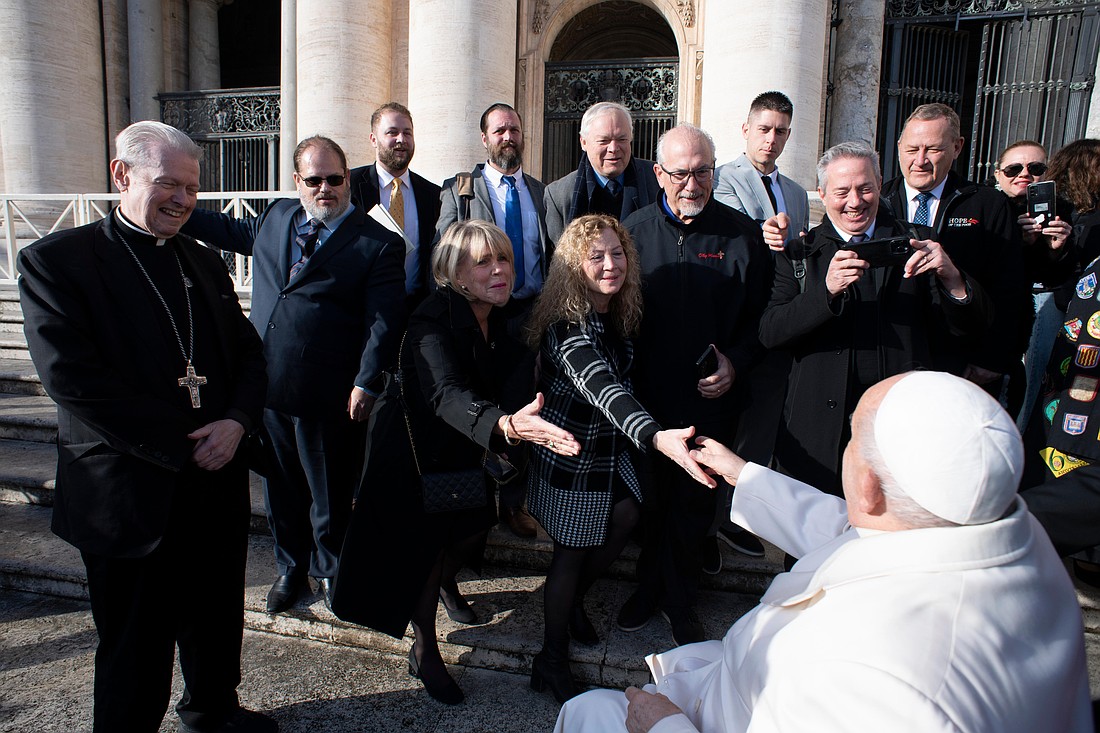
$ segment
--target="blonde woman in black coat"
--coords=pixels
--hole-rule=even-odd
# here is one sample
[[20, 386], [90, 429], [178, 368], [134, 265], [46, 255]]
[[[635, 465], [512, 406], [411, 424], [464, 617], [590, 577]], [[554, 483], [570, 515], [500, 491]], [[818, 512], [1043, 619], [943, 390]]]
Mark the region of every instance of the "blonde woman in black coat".
[[641, 319], [640, 275], [636, 250], [629, 234], [616, 219], [602, 215], [586, 215], [572, 221], [559, 239], [548, 277], [530, 322], [530, 343], [540, 348], [541, 369], [540, 390], [546, 399], [540, 416], [572, 434], [581, 445], [580, 454], [563, 456], [534, 443], [528, 480], [528, 507], [554, 541], [554, 552], [544, 591], [545, 632], [543, 650], [534, 658], [531, 685], [540, 692], [548, 686], [560, 703], [578, 693], [568, 662], [568, 637], [588, 646], [600, 641], [583, 605], [584, 593], [619, 555], [638, 519], [642, 492], [635, 452], [654, 448], [678, 463], [702, 484], [715, 485], [690, 457], [686, 443], [694, 429], [663, 430], [632, 395], [629, 374], [633, 360], [632, 341]]

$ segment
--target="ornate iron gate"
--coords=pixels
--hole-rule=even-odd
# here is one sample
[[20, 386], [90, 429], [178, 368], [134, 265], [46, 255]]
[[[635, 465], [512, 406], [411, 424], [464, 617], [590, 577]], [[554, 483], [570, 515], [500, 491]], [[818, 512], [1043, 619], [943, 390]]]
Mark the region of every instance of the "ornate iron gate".
[[205, 151], [201, 166], [201, 185], [203, 191], [270, 191], [279, 189], [278, 178], [280, 106], [279, 90], [276, 86], [203, 92], [162, 93], [160, 97], [162, 121], [187, 133]]
[[634, 122], [633, 154], [643, 158], [653, 159], [660, 134], [675, 125], [678, 96], [678, 61], [674, 58], [597, 61], [574, 63], [546, 63], [546, 72], [543, 159], [543, 179], [549, 183], [576, 169], [581, 152], [578, 136], [582, 114], [590, 105], [603, 101], [618, 102], [630, 109]]
[[895, 144], [905, 120], [915, 107], [926, 102], [943, 102], [958, 111], [967, 142], [957, 167], [973, 180], [984, 180], [991, 172], [1000, 151], [1011, 142], [1024, 138], [1037, 140], [1052, 151], [1084, 135], [1100, 37], [1099, 3], [1064, 0], [1027, 0], [1026, 6], [1014, 0], [888, 0], [878, 141], [886, 178], [898, 174]]

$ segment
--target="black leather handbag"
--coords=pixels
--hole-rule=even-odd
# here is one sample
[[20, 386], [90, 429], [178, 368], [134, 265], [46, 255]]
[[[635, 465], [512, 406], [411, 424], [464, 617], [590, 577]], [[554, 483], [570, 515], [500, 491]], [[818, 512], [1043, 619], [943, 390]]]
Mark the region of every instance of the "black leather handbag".
[[[424, 511], [429, 514], [484, 507], [487, 503], [487, 496], [484, 467], [423, 473], [410, 418], [410, 412], [405, 392], [405, 340], [403, 336], [399, 351], [399, 360], [397, 376], [400, 392], [400, 400], [416, 468], [419, 477]], [[483, 455], [482, 467], [486, 461]]]

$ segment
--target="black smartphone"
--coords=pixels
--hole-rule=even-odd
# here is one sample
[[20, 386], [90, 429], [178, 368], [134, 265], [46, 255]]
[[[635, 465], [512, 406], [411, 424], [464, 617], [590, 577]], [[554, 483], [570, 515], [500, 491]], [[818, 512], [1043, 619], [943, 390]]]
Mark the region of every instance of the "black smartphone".
[[910, 258], [914, 251], [910, 245], [910, 237], [905, 236], [870, 240], [857, 243], [848, 242], [841, 245], [840, 249], [852, 251], [873, 268], [895, 265], [902, 265]]
[[1027, 209], [1029, 217], [1037, 220], [1040, 224], [1054, 219], [1056, 208], [1056, 186], [1054, 181], [1039, 181], [1027, 185]]
[[499, 454], [491, 451], [487, 451], [485, 457], [484, 468], [493, 480], [498, 484], [505, 484], [511, 481], [519, 475], [519, 471], [510, 461]]
[[706, 349], [696, 362], [697, 371], [699, 379], [704, 379], [716, 373], [718, 369], [718, 360], [717, 353], [713, 345], [708, 345]]

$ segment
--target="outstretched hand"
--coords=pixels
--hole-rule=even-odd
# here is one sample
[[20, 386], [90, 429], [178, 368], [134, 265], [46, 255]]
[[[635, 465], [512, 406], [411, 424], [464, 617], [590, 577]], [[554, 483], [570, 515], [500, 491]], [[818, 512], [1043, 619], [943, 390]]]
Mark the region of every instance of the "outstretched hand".
[[718, 475], [732, 485], [736, 485], [738, 479], [747, 462], [728, 448], [719, 442], [706, 436], [699, 436], [694, 440], [699, 447], [690, 451], [691, 458], [699, 464], [707, 467], [712, 475]]
[[533, 401], [510, 416], [510, 421], [505, 426], [509, 429], [505, 437], [517, 437], [522, 440], [545, 446], [554, 452], [562, 455], [573, 456], [580, 452], [580, 445], [572, 434], [541, 418], [539, 414], [544, 404], [544, 396], [540, 391]]
[[688, 447], [687, 442], [694, 434], [694, 427], [690, 426], [686, 428], [662, 430], [655, 434], [652, 442], [654, 447], [684, 469], [693, 479], [710, 488], [714, 488], [717, 484], [698, 463], [692, 458], [691, 451]]

